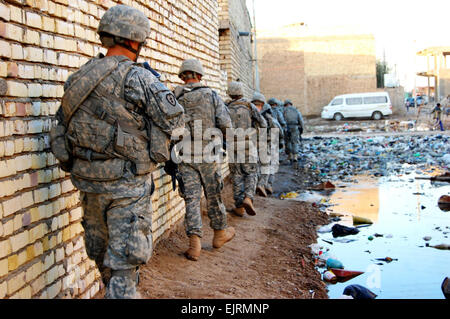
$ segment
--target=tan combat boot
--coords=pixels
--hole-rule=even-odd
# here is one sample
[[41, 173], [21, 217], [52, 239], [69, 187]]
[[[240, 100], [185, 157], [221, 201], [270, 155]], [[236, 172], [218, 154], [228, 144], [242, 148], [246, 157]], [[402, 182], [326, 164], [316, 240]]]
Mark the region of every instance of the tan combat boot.
[[256, 215], [256, 212], [253, 206], [252, 201], [250, 198], [246, 197], [243, 202], [243, 206], [248, 214], [252, 216]]
[[237, 207], [233, 209], [233, 213], [238, 216], [241, 217], [243, 217], [245, 213], [245, 211], [244, 207]]
[[190, 244], [189, 248], [184, 254], [186, 258], [195, 261], [197, 261], [200, 255], [201, 249], [201, 240], [199, 236], [195, 235], [191, 235], [190, 237], [189, 235]]
[[267, 197], [267, 194], [264, 188], [259, 186], [256, 188], [256, 192], [259, 193], [257, 194], [263, 197]]
[[233, 239], [235, 235], [235, 229], [232, 227], [227, 227], [226, 229], [220, 230], [214, 230], [213, 245], [214, 248], [218, 248], [222, 247], [225, 243]]

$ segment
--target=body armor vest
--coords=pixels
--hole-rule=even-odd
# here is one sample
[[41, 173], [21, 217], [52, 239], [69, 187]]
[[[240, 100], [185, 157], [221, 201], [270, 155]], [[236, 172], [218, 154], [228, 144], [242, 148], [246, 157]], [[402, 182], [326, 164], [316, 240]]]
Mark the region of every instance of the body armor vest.
[[135, 63], [121, 56], [115, 56], [95, 59], [81, 68], [78, 72], [74, 73], [71, 85], [65, 92], [62, 102], [62, 106], [67, 129], [66, 137], [72, 145], [74, 161], [72, 174], [83, 179], [99, 181], [105, 181], [119, 179], [123, 173], [125, 162], [130, 160], [134, 165], [136, 175], [148, 174], [156, 167], [150, 159], [148, 146], [149, 142], [145, 118], [135, 106], [124, 99], [124, 84], [127, 74]]

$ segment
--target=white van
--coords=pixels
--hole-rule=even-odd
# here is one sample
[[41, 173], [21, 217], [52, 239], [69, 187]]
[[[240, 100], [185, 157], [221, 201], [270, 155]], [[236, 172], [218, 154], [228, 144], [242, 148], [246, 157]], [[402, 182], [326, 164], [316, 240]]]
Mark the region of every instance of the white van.
[[373, 93], [357, 93], [341, 95], [334, 97], [332, 101], [328, 105], [324, 107], [321, 116], [324, 119], [332, 119], [339, 121], [345, 118], [370, 117], [375, 120], [380, 120], [383, 116], [392, 115], [392, 105], [389, 96], [387, 92], [375, 92]]

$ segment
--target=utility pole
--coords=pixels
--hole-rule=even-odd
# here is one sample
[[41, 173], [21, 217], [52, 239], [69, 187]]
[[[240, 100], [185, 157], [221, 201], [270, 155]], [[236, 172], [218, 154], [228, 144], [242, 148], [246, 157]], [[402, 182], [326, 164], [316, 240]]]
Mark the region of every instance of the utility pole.
[[255, 0], [252, 1], [253, 11], [253, 24], [254, 32], [253, 30], [254, 40], [254, 59], [253, 59], [255, 64], [254, 71], [255, 72], [254, 77], [255, 90], [259, 92], [260, 91], [259, 74], [258, 68], [257, 49], [256, 29], [255, 4]]

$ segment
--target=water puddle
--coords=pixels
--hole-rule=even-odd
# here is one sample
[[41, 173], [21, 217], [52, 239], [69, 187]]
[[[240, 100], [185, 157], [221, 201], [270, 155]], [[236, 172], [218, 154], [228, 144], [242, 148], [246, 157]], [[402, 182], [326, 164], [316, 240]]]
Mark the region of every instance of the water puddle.
[[[357, 184], [342, 184], [330, 195], [325, 197], [329, 206], [326, 212], [346, 214], [338, 223], [344, 225], [353, 227], [352, 215], [368, 218], [374, 223], [367, 227], [361, 227], [358, 234], [334, 238], [331, 232], [319, 233], [318, 243], [324, 250], [329, 249], [328, 254], [341, 261], [346, 270], [362, 271], [365, 273], [348, 281], [328, 285], [330, 299], [340, 297], [345, 287], [351, 284], [359, 284], [369, 289], [378, 295], [377, 299], [409, 299], [424, 298], [443, 299], [441, 284], [444, 278], [450, 275], [450, 250], [440, 250], [425, 245], [450, 244], [450, 212], [442, 211], [437, 204], [440, 196], [450, 194], [450, 185], [446, 183], [433, 183], [428, 180], [419, 180], [414, 177], [424, 175], [414, 171], [405, 175], [376, 178], [360, 177]], [[376, 260], [386, 257], [395, 258], [390, 262]], [[319, 268], [320, 273], [324, 272], [326, 268]]]

